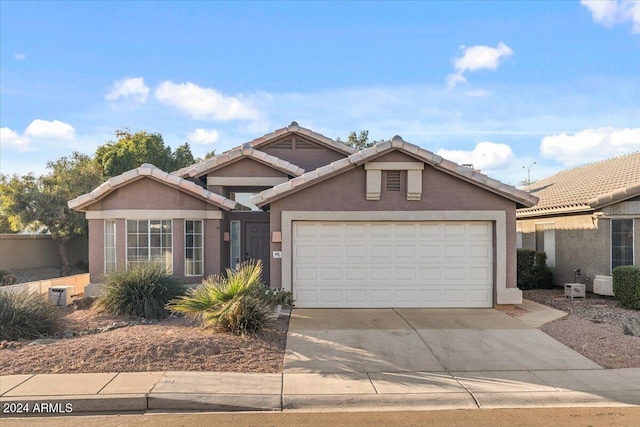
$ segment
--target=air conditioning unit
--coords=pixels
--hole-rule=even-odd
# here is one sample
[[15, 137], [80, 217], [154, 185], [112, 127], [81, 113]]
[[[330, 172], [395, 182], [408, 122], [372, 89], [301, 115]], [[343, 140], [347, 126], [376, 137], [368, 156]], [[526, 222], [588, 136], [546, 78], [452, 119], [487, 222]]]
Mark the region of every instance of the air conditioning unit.
[[59, 306], [66, 307], [72, 303], [72, 294], [74, 290], [74, 286], [57, 286], [49, 288], [48, 293], [49, 301], [53, 304]]
[[609, 296], [614, 296], [612, 278], [612, 276], [596, 275], [593, 284], [593, 293], [595, 294]]

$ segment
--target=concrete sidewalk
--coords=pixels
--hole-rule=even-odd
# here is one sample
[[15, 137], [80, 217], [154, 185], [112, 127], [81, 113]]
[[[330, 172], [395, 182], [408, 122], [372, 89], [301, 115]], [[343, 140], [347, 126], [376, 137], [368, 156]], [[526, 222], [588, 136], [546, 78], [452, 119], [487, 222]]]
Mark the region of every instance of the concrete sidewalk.
[[91, 412], [166, 411], [190, 410], [201, 411], [270, 411], [293, 410], [318, 411], [475, 409], [480, 408], [591, 407], [640, 406], [640, 369], [599, 370], [446, 372], [306, 373], [260, 374], [196, 372], [11, 375], [0, 377], [0, 401], [5, 412], [1, 416], [19, 416], [18, 410], [28, 404], [29, 413], [44, 415]]
[[[309, 372], [285, 369], [283, 374], [266, 374], [207, 372], [169, 372], [13, 375], [0, 376], [0, 402], [3, 410], [0, 417], [17, 416], [22, 414], [41, 415], [106, 412], [117, 413], [133, 411], [290, 411], [375, 411], [408, 409], [421, 410], [499, 408], [578, 407], [607, 407], [640, 406], [640, 368], [605, 370], [594, 364], [595, 369], [588, 365], [562, 368], [490, 369], [457, 371], [451, 368], [365, 371]], [[528, 317], [519, 319], [525, 329], [553, 320], [565, 314], [538, 304], [530, 304]], [[449, 322], [446, 316], [433, 321]]]

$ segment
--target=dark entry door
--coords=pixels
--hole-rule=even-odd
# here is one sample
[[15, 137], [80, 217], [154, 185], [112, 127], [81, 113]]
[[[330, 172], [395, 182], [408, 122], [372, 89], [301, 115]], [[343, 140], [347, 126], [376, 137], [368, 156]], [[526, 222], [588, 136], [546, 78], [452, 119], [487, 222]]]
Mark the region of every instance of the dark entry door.
[[269, 283], [270, 275], [270, 226], [268, 222], [245, 222], [245, 228], [244, 232], [245, 240], [245, 260], [253, 259], [262, 261], [263, 267], [262, 281], [267, 284]]

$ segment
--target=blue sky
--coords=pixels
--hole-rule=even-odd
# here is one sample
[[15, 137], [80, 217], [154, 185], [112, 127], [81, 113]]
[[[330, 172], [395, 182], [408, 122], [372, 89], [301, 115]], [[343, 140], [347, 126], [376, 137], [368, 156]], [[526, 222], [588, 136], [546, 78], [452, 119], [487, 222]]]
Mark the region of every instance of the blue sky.
[[115, 139], [114, 130], [126, 128], [161, 133], [172, 148], [189, 141], [196, 156], [214, 150], [221, 152], [293, 122], [331, 137], [345, 139], [351, 131], [367, 129], [371, 139], [388, 139], [396, 135], [459, 163], [470, 163], [493, 177], [514, 185], [528, 176], [524, 167], [533, 163], [531, 177], [538, 180], [562, 169], [640, 150], [640, 2], [619, 0], [591, 2], [568, 1], [432, 2], [33, 2], [0, 1], [0, 168], [2, 173], [45, 173], [46, 163], [77, 150], [92, 156], [96, 147]]

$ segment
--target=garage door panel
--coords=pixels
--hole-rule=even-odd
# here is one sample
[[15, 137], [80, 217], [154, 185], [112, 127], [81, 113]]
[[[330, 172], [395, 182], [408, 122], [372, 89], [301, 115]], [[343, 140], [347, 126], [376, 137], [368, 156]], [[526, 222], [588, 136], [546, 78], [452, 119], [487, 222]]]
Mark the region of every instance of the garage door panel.
[[293, 222], [293, 289], [297, 307], [351, 307], [355, 308], [380, 307], [491, 307], [493, 300], [493, 230], [490, 222], [426, 222], [404, 223], [382, 222]]
[[370, 269], [370, 279], [373, 280], [390, 280], [392, 276], [392, 268], [388, 267], [375, 267]]
[[347, 245], [345, 249], [345, 257], [348, 258], [366, 258], [367, 256], [367, 247], [364, 245]]

